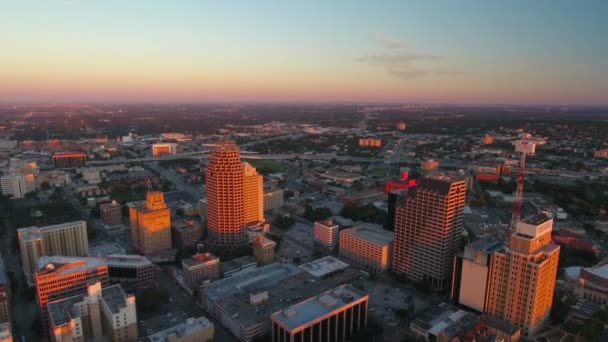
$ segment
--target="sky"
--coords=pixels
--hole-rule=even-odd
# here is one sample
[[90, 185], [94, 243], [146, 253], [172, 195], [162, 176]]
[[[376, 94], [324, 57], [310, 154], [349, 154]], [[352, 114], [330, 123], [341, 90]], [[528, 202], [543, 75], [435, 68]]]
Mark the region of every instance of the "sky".
[[350, 103], [371, 102], [482, 104], [608, 105], [608, 0], [509, 0], [360, 1], [356, 0], [258, 1], [64, 0], [0, 0], [0, 101], [205, 102], [326, 102]]

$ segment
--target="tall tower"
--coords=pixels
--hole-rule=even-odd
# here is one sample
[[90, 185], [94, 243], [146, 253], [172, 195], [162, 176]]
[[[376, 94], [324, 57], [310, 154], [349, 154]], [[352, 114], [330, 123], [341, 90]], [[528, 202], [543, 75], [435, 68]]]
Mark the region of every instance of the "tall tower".
[[430, 175], [420, 179], [419, 184], [408, 189], [398, 201], [395, 211], [394, 249], [393, 268], [396, 273], [405, 275], [411, 281], [425, 284], [436, 289], [444, 289], [450, 285], [454, 258], [460, 251], [466, 190], [465, 182], [460, 174], [455, 173]]
[[244, 210], [244, 172], [238, 147], [232, 143], [219, 143], [211, 156], [206, 172], [207, 202], [207, 212], [209, 243], [215, 246], [233, 247], [246, 244], [248, 240], [244, 230], [245, 219]]
[[167, 207], [164, 200], [164, 193], [155, 191], [148, 191], [145, 203], [143, 202], [128, 203], [130, 216], [131, 232], [132, 243], [142, 254], [150, 254], [158, 251], [171, 249], [172, 245], [171, 234], [171, 226], [170, 211]]
[[496, 251], [493, 255], [491, 263], [488, 290], [488, 297], [486, 301], [486, 313], [522, 327], [525, 335], [530, 336], [535, 334], [547, 320], [552, 306], [560, 249], [551, 239], [551, 235], [553, 220], [543, 215], [538, 215], [517, 222], [517, 229], [511, 236], [509, 247]]
[[243, 166], [243, 187], [244, 209], [244, 223], [246, 224], [262, 222], [264, 221], [264, 209], [263, 176], [257, 172], [256, 168], [252, 166], [248, 163], [244, 161]]

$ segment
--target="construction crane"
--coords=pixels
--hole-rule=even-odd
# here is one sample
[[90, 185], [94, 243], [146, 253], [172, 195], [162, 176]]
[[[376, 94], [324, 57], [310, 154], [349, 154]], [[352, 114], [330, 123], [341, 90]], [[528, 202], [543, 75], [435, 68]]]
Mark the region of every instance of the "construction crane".
[[514, 142], [515, 146], [515, 152], [521, 153], [520, 166], [517, 180], [517, 184], [513, 211], [511, 225], [513, 232], [516, 228], [517, 224], [521, 219], [523, 200], [523, 196], [525, 177], [525, 170], [526, 156], [529, 154], [535, 154], [536, 142], [532, 139], [530, 134], [525, 133], [521, 135], [522, 139]]

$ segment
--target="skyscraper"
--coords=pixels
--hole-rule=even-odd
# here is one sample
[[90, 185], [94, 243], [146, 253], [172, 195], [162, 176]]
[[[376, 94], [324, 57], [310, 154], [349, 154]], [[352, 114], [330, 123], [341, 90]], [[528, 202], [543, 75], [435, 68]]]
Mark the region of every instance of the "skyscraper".
[[395, 212], [395, 231], [393, 268], [396, 273], [405, 275], [411, 281], [425, 284], [436, 289], [444, 289], [450, 285], [454, 258], [460, 250], [466, 192], [465, 182], [459, 173], [443, 173], [431, 175], [421, 178], [418, 185], [408, 189], [399, 200]]
[[538, 215], [517, 222], [516, 230], [511, 236], [509, 246], [494, 252], [491, 263], [488, 290], [488, 297], [486, 301], [486, 313], [522, 327], [524, 334], [528, 336], [534, 335], [542, 326], [549, 316], [553, 300], [559, 257], [560, 248], [551, 239], [551, 235], [553, 220], [543, 215]]
[[219, 143], [210, 158], [206, 173], [207, 201], [207, 213], [209, 241], [211, 245], [232, 247], [247, 244], [247, 237], [244, 231], [245, 216], [244, 201], [244, 174], [238, 147], [231, 143]]
[[110, 202], [99, 205], [101, 219], [104, 224], [112, 226], [122, 224], [122, 206], [115, 201]]
[[130, 220], [132, 244], [143, 254], [150, 254], [158, 251], [171, 249], [172, 245], [171, 236], [171, 224], [170, 211], [167, 207], [164, 200], [164, 193], [155, 191], [148, 191], [146, 201], [128, 203], [130, 216]]
[[257, 172], [256, 168], [244, 161], [243, 166], [243, 178], [244, 212], [244, 224], [254, 224], [264, 221], [264, 204], [263, 181], [263, 176]]

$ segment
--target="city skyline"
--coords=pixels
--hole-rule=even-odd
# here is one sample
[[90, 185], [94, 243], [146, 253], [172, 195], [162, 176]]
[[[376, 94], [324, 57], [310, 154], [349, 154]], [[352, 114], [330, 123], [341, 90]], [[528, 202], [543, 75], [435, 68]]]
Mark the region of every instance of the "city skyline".
[[367, 102], [485, 104], [607, 105], [605, 95], [608, 91], [607, 43], [602, 43], [606, 30], [602, 21], [608, 5], [600, 1], [586, 2], [585, 6], [566, 1], [510, 2], [384, 2], [380, 5], [370, 2], [323, 2], [291, 3], [264, 2], [206, 3], [191, 2], [147, 4], [85, 1], [49, 1], [39, 3], [13, 2], [4, 7], [0, 29], [11, 34], [0, 37], [4, 52], [0, 58], [0, 102], [167, 102], [171, 103], [238, 102], [319, 102], [348, 103]]

